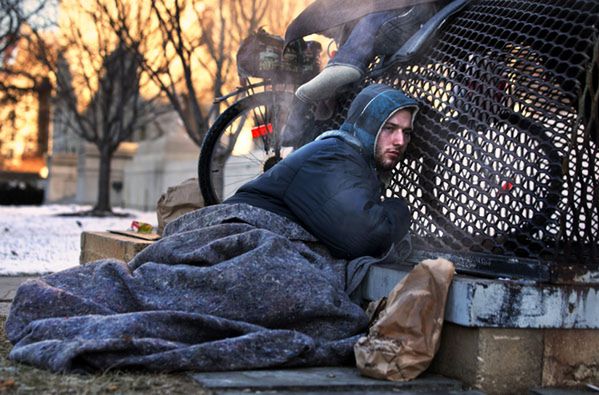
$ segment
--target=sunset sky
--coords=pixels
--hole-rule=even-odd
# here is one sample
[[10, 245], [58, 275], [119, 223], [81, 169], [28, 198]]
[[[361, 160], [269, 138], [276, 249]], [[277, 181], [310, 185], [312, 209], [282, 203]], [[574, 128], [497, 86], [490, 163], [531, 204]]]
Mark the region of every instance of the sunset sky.
[[[95, 1], [73, 0], [62, 0], [59, 7], [53, 3], [49, 4], [40, 15], [30, 21], [38, 29], [52, 50], [62, 47], [69, 62], [79, 109], [83, 111], [95, 93], [100, 77], [101, 57], [90, 56], [95, 51], [82, 51], [83, 47], [109, 52], [117, 43], [117, 36], [104, 26], [97, 30], [96, 25], [107, 24], [106, 19], [94, 19], [99, 13], [94, 11]], [[44, 160], [36, 155], [38, 149], [37, 145], [38, 99], [34, 91], [22, 95], [16, 103], [3, 104], [0, 108], [0, 170], [39, 172], [44, 166]], [[202, 102], [212, 103], [211, 71], [214, 66], [208, 59], [206, 47], [202, 45], [202, 33], [198, 23], [199, 18], [210, 19], [206, 25], [217, 33], [221, 14], [218, 7], [220, 0], [194, 1], [178, 1], [187, 5], [182, 18], [185, 38], [190, 44], [191, 58], [197, 94]], [[271, 4], [260, 24], [270, 32], [283, 35], [287, 23], [311, 1], [271, 0]], [[55, 84], [55, 76], [39, 63], [28, 49], [26, 42], [21, 41], [4, 61], [24, 70], [38, 79], [47, 76]], [[162, 62], [168, 57], [172, 57], [174, 49], [165, 44], [157, 30], [147, 36], [142, 50], [147, 58]], [[143, 1], [119, 2], [129, 7], [131, 13], [138, 12], [142, 15], [143, 26], [138, 26], [133, 20], [132, 27], [134, 35], [139, 29], [157, 26], [156, 18], [151, 13], [149, 2]], [[234, 62], [235, 57], [233, 52], [230, 65], [225, 80], [225, 91], [238, 85]], [[235, 52], [241, 37], [234, 37], [236, 33], [229, 22], [227, 41], [231, 47], [230, 51]], [[143, 94], [152, 96], [159, 93], [155, 83], [142, 83]], [[176, 80], [181, 78], [181, 66], [176, 60], [168, 63]], [[20, 86], [33, 86], [31, 79], [13, 76], [13, 82]], [[39, 2], [32, 0], [26, 0], [23, 4], [26, 10], [32, 10]], [[100, 0], [111, 11], [115, 10], [113, 0]], [[231, 16], [226, 9], [221, 15], [228, 23]], [[249, 9], [253, 0], [244, 0], [244, 9]], [[175, 0], [163, 0], [165, 8]], [[70, 45], [72, 41], [78, 41], [81, 45]]]

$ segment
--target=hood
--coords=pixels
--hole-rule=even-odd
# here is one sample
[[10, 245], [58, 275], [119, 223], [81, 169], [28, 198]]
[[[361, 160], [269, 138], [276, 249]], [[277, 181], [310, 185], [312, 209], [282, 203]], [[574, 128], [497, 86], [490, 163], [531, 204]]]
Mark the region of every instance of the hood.
[[341, 126], [341, 130], [355, 136], [365, 150], [373, 159], [375, 152], [375, 143], [379, 132], [384, 123], [397, 111], [401, 109], [408, 109], [412, 110], [412, 118], [413, 120], [418, 110], [418, 105], [415, 100], [405, 95], [402, 91], [395, 89], [383, 84], [372, 84], [363, 89], [356, 97], [350, 106], [346, 120]]

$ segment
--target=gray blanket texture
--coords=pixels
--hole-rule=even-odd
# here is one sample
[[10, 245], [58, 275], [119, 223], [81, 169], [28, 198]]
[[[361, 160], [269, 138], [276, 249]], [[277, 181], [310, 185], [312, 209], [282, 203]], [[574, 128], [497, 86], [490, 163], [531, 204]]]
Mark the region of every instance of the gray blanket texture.
[[366, 328], [367, 319], [362, 309], [350, 299], [349, 293], [356, 290], [371, 263], [397, 259], [395, 247], [383, 258], [361, 257], [350, 262], [334, 258], [312, 235], [290, 220], [244, 204], [228, 205], [224, 204], [204, 208], [185, 215], [168, 225], [163, 238], [141, 252], [128, 264], [115, 260], [103, 260], [25, 282], [18, 290], [6, 322], [7, 337], [15, 345], [8, 358], [57, 372], [139, 368], [154, 371], [216, 371], [280, 367], [314, 366], [347, 364], [353, 361], [353, 344]]

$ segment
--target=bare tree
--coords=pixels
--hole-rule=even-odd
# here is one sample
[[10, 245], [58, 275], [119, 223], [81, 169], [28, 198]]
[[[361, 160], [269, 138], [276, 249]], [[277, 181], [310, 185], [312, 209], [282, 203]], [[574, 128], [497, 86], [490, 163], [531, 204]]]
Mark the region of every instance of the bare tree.
[[[143, 98], [140, 94], [145, 84], [141, 75], [138, 43], [124, 41], [110, 29], [108, 9], [104, 7], [106, 0], [96, 0], [94, 6], [89, 8], [81, 7], [69, 22], [61, 40], [66, 44], [58, 52], [52, 51], [45, 45], [40, 48], [41, 57], [54, 75], [58, 93], [58, 103], [68, 114], [65, 126], [79, 136], [97, 147], [100, 157], [97, 201], [91, 212], [92, 215], [109, 215], [112, 211], [110, 201], [110, 185], [111, 163], [113, 155], [123, 141], [130, 140], [134, 131], [155, 120], [159, 113], [156, 104], [156, 96]], [[74, 19], [87, 17], [93, 23], [85, 25], [81, 20]]]
[[21, 0], [0, 0], [0, 59], [4, 60], [5, 55], [15, 44], [18, 40], [21, 28], [27, 21], [28, 16], [23, 9]]
[[[169, 100], [173, 108], [179, 115], [189, 136], [196, 144], [200, 145], [212, 119], [218, 115], [219, 109], [218, 104], [210, 104], [213, 98], [222, 96], [224, 88], [235, 86], [237, 76], [233, 72], [236, 51], [242, 39], [257, 28], [263, 23], [272, 0], [215, 0], [211, 3], [188, 0], [156, 0], [151, 3], [151, 22], [146, 24], [146, 30], [142, 35], [145, 39], [139, 42], [143, 56], [141, 66], [147, 74]], [[127, 35], [129, 41], [139, 40], [126, 26], [123, 20], [114, 20], [113, 28]], [[161, 47], [161, 51], [155, 51], [157, 42]]]
[[[51, 10], [55, 5], [55, 0], [42, 0], [34, 2], [24, 2], [20, 0], [0, 0], [0, 104], [3, 116], [0, 120], [0, 148], [15, 131], [15, 122], [17, 117], [22, 115], [17, 109], [19, 104], [25, 97], [33, 95], [37, 98], [38, 107], [38, 123], [36, 156], [41, 158], [47, 150], [47, 144], [49, 129], [49, 100], [52, 90], [52, 84], [47, 75], [47, 70], [37, 62], [31, 43], [33, 29], [42, 29], [51, 24]], [[6, 158], [0, 153], [0, 167]]]
[[19, 39], [21, 28], [25, 22], [26, 18], [23, 12], [19, 0], [0, 0], [0, 73], [4, 76], [0, 80], [0, 104], [4, 104], [15, 100], [13, 92], [12, 86], [7, 81], [5, 69], [8, 62], [13, 50]]
[[53, 0], [42, 0], [36, 3], [28, 3], [33, 6], [25, 7], [23, 0], [0, 0], [0, 104], [17, 100], [20, 94], [34, 92], [38, 84], [42, 83], [43, 77], [34, 74], [25, 68], [12, 65], [11, 58], [13, 53], [20, 41], [30, 39], [32, 27], [31, 23], [34, 18], [38, 28], [50, 22], [39, 14], [53, 4]]
[[[167, 98], [180, 117], [189, 136], [199, 147], [209, 127], [219, 114], [221, 102], [214, 102], [215, 98], [221, 97], [226, 89], [231, 89], [239, 83], [235, 68], [236, 54], [242, 40], [264, 25], [273, 25], [281, 35], [294, 14], [305, 5], [307, 0], [220, 0], [205, 1], [183, 0], [153, 0], [151, 4], [151, 17], [142, 41], [142, 67]], [[228, 145], [216, 153], [215, 161], [224, 162], [235, 146], [236, 135], [231, 135]], [[114, 21], [115, 29], [126, 33], [130, 42], [137, 39], [122, 21]], [[155, 48], [157, 41], [162, 47], [158, 53]]]
[[[193, 141], [200, 146], [211, 119], [218, 114], [218, 106], [211, 106], [210, 110], [203, 106], [202, 100], [209, 103], [212, 98], [222, 96], [224, 85], [231, 83], [234, 55], [241, 39], [251, 31], [256, 30], [265, 13], [269, 0], [251, 0], [242, 5], [242, 0], [216, 0], [213, 5], [195, 4], [182, 0], [175, 1], [174, 7], [169, 7], [166, 0], [158, 0], [152, 4], [153, 13], [158, 23], [160, 35], [164, 44], [165, 56], [159, 59], [145, 59], [144, 67], [167, 96], [183, 121], [186, 130]], [[191, 15], [196, 29], [185, 29], [183, 18]], [[173, 66], [174, 62], [180, 64], [180, 70]]]

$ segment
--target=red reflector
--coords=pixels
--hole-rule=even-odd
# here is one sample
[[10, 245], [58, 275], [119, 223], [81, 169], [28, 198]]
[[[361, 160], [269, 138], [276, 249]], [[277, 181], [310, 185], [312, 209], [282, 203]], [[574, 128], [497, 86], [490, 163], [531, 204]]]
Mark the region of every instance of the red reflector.
[[257, 126], [251, 129], [253, 139], [254, 138], [256, 138], [264, 136], [264, 135], [272, 133], [272, 125], [270, 122], [269, 124]]
[[507, 181], [503, 183], [501, 187], [503, 191], [505, 191], [507, 192], [512, 190], [513, 188], [513, 183]]

